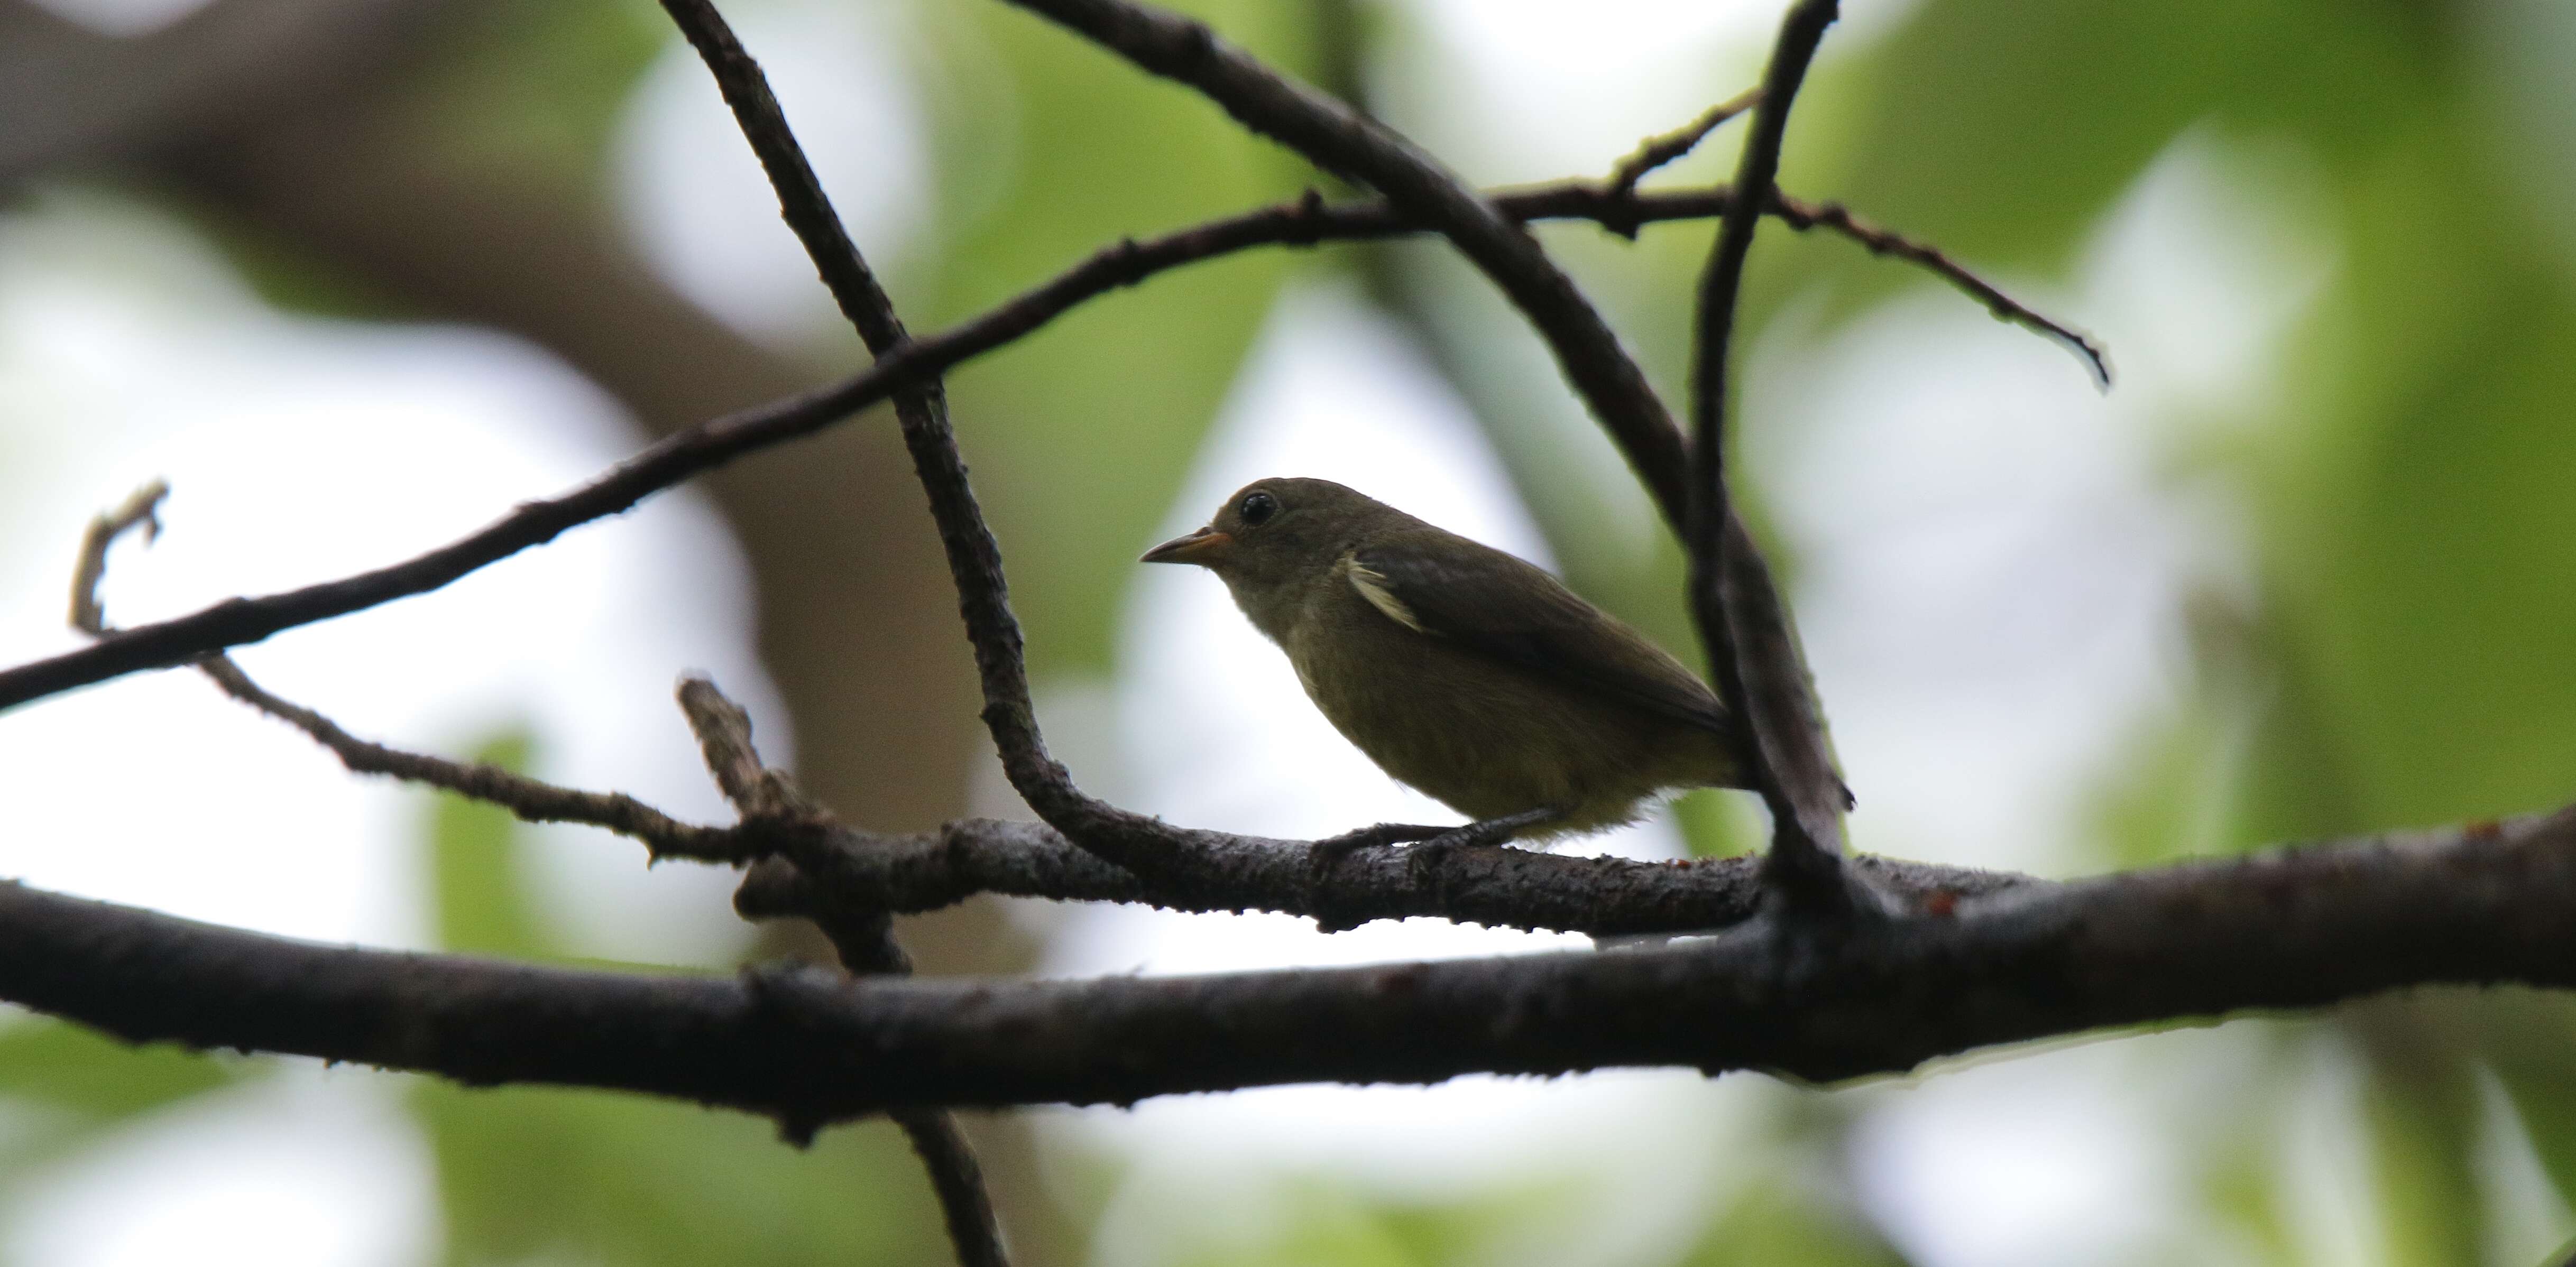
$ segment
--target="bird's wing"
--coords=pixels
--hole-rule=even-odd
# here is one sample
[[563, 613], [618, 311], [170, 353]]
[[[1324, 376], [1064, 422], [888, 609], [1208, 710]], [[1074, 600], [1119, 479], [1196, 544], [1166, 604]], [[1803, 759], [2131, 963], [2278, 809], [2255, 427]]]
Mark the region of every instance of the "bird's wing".
[[1344, 572], [1350, 582], [1380, 612], [1417, 632], [1440, 637], [1571, 686], [1722, 735], [1728, 734], [1725, 713], [1712, 691], [1686, 668], [1629, 627], [1599, 611], [1541, 569], [1504, 552], [1441, 531], [1437, 540], [1399, 537], [1355, 549]]

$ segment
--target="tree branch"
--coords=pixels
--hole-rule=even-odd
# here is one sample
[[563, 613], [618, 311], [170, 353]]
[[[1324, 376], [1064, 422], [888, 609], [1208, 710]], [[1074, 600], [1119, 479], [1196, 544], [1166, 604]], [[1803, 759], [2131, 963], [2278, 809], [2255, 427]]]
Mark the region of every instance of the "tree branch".
[[[798, 876], [810, 862], [812, 833], [798, 828], [823, 817], [784, 773], [764, 766], [753, 743], [748, 715], [703, 678], [684, 678], [677, 693], [711, 772], [750, 830], [775, 826], [773, 834], [787, 842], [787, 858], [767, 858], [753, 872]], [[960, 1267], [1007, 1267], [1008, 1259], [1000, 1223], [975, 1152], [953, 1114], [937, 1108], [914, 1106], [890, 1110], [928, 1174]], [[845, 971], [854, 975], [910, 976], [914, 966], [893, 935], [891, 911], [859, 901], [848, 892], [820, 893], [799, 887], [806, 900], [793, 913], [813, 920], [832, 943]], [[788, 1128], [811, 1134], [819, 1122], [798, 1122]]]
[[2546, 816], [2294, 850], [1995, 894], [1853, 927], [1848, 938], [1792, 956], [1760, 921], [1720, 937], [1661, 948], [1169, 978], [1116, 977], [1091, 981], [853, 981], [804, 970], [758, 971], [736, 979], [629, 975], [299, 943], [0, 883], [0, 998], [141, 1041], [298, 1054], [437, 1074], [471, 1084], [532, 1083], [602, 1087], [671, 1096], [811, 1125], [908, 1106], [1124, 1102], [1161, 1094], [1297, 1082], [1432, 1082], [1469, 1072], [1556, 1073], [1641, 1064], [1764, 1070], [1821, 1081], [1898, 1070], [1977, 1047], [2112, 1026], [2328, 1003], [2391, 988], [2440, 983], [2576, 986], [2576, 810]]
[[[1115, 243], [1049, 281], [948, 330], [910, 342], [869, 369], [837, 383], [674, 433], [588, 484], [554, 498], [531, 501], [469, 536], [400, 563], [297, 590], [226, 601], [188, 615], [125, 629], [88, 647], [0, 670], [0, 710], [135, 672], [179, 666], [210, 652], [259, 641], [279, 632], [427, 592], [590, 521], [620, 514], [653, 493], [760, 449], [805, 436], [887, 398], [898, 384], [935, 374], [1024, 337], [1080, 303], [1173, 269], [1257, 247], [1378, 238], [1425, 231], [1426, 225], [1380, 201], [1328, 204], [1309, 197], [1148, 239]], [[2083, 335], [2028, 308], [1934, 250], [1857, 219], [1834, 203], [1809, 204], [1778, 195], [1768, 211], [1800, 231], [1820, 226], [1843, 233], [1877, 254], [1891, 254], [1934, 271], [1987, 306], [1999, 318], [2036, 330], [2100, 364], [2100, 355]], [[1726, 189], [1613, 197], [1592, 182], [1564, 182], [1495, 193], [1495, 208], [1515, 221], [1580, 218], [1608, 225], [1708, 218], [1733, 205]]]
[[[1718, 104], [1681, 128], [1646, 138], [1636, 150], [1616, 163], [1604, 183], [1613, 198], [1631, 194], [1645, 175], [1690, 153], [1714, 129], [1752, 107], [1760, 98], [1760, 88], [1756, 86]], [[1633, 236], [1633, 226], [1622, 235]]]
[[1519, 225], [1412, 143], [1330, 97], [1273, 71], [1194, 20], [1124, 0], [1012, 0], [1116, 53], [1147, 72], [1187, 85], [1205, 95], [1245, 127], [1281, 143], [1323, 169], [1377, 189], [1397, 209], [1443, 235], [1499, 287], [1548, 344], [1564, 374], [1612, 438], [1667, 519], [1677, 527], [1685, 523], [1683, 440], [1669, 413], [1600, 314]]
[[[1745, 922], [1761, 910], [1757, 857], [1650, 863], [1610, 857], [1574, 857], [1506, 847], [1461, 848], [1424, 862], [1389, 851], [1354, 852], [1319, 883], [1308, 842], [1214, 835], [1197, 845], [1204, 862], [1187, 878], [1150, 883], [1075, 846], [1042, 824], [970, 818], [932, 832], [889, 836], [840, 827], [827, 838], [831, 855], [798, 876], [755, 871], [735, 900], [746, 915], [799, 915], [806, 885], [864, 896], [899, 914], [935, 910], [982, 892], [1057, 900], [1118, 902], [1197, 912], [1260, 910], [1314, 917], [1330, 931], [1381, 919], [1433, 917], [1492, 926], [1613, 936], [1714, 931]], [[1967, 897], [2048, 883], [2025, 876], [1859, 855], [1850, 862], [1869, 879], [1913, 908], [1935, 907]]]
[[104, 577], [108, 552], [116, 539], [136, 527], [143, 527], [146, 544], [156, 540], [162, 529], [158, 511], [170, 492], [167, 481], [156, 479], [136, 489], [124, 502], [95, 516], [85, 531], [78, 553], [71, 585], [69, 619], [74, 628], [96, 636], [105, 633], [108, 627], [98, 589]]
[[[985, 704], [982, 713], [1008, 778], [1027, 804], [1068, 837], [1127, 869], [1153, 875], [1188, 867], [1191, 834], [1086, 796], [1047, 751], [1035, 717], [1018, 624], [1010, 606], [998, 543], [981, 513], [937, 382], [930, 380], [898, 390], [895, 400], [901, 432], [941, 537], [976, 663]], [[842, 310], [873, 354], [882, 359], [907, 347], [909, 335], [882, 287], [842, 227], [757, 65], [707, 0], [664, 0], [664, 7], [700, 52], [781, 201], [783, 215]]]
[[[1835, 766], [1793, 625], [1766, 562], [1732, 507], [1725, 479], [1725, 413], [1729, 386], [1727, 367], [1741, 277], [1758, 222], [1754, 202], [1740, 198], [1723, 219], [1702, 284], [1693, 361], [1694, 401], [1686, 538], [1691, 606], [1736, 737], [1735, 749], [1774, 819], [1768, 871], [1786, 895], [1805, 906], [1858, 910], [1839, 861], [1844, 845], [1841, 818], [1850, 798]], [[1788, 115], [1816, 48], [1837, 14], [1836, 0], [1797, 0], [1786, 14], [1754, 108], [1734, 187], [1765, 197], [1774, 186]]]
[[[803, 856], [816, 833], [798, 829], [823, 817], [782, 773], [764, 767], [751, 741], [749, 717], [704, 679], [684, 679], [678, 694], [714, 777], [744, 818], [740, 827], [725, 829], [683, 824], [625, 794], [596, 794], [561, 788], [488, 764], [455, 762], [363, 741], [320, 714], [262, 689], [226, 655], [203, 657], [196, 665], [231, 697], [296, 727], [337, 756], [351, 772], [387, 775], [503, 806], [525, 820], [585, 822], [641, 840], [653, 856], [678, 855], [737, 861], [762, 857], [773, 847]], [[961, 1267], [1008, 1267], [1000, 1226], [973, 1149], [951, 1113], [916, 1107], [891, 1111], [928, 1173]], [[893, 937], [889, 910], [858, 903], [847, 889], [826, 894], [798, 885], [801, 906], [789, 913], [811, 918], [826, 932], [849, 972], [909, 975], [913, 965]], [[97, 592], [114, 539], [137, 524], [158, 535], [157, 509], [170, 490], [156, 480], [95, 520], [82, 541], [70, 603], [73, 626], [96, 637], [110, 632]], [[781, 864], [773, 870], [795, 877], [795, 867]], [[805, 1126], [800, 1143], [811, 1141], [812, 1128]]]
[[[1351, 855], [1319, 878], [1309, 842], [1203, 832], [1193, 834], [1188, 871], [1148, 880], [1074, 845], [1041, 823], [963, 819], [930, 833], [887, 835], [846, 826], [802, 797], [782, 773], [765, 767], [750, 743], [748, 718], [708, 680], [688, 678], [677, 692], [712, 776], [745, 816], [726, 828], [683, 823], [627, 795], [565, 788], [500, 768], [403, 750], [353, 736], [328, 717], [262, 689], [227, 658], [218, 655], [198, 664], [227, 694], [306, 733], [355, 772], [402, 779], [490, 803], [532, 822], [581, 822], [638, 840], [652, 857], [752, 868], [735, 900], [746, 917], [850, 921], [855, 927], [890, 914], [928, 913], [985, 893], [1055, 900], [1120, 902], [1199, 912], [1262, 910], [1315, 918], [1330, 929], [1422, 915], [1494, 926], [1607, 935], [1707, 932], [1752, 919], [1761, 901], [1754, 858], [1648, 863], [1609, 857], [1572, 857], [1504, 847], [1463, 847], [1427, 861], [1373, 850]], [[2040, 882], [2024, 876], [1863, 856], [1852, 862], [1886, 891], [1920, 908]], [[98, 537], [82, 558], [102, 557], [108, 537]]]

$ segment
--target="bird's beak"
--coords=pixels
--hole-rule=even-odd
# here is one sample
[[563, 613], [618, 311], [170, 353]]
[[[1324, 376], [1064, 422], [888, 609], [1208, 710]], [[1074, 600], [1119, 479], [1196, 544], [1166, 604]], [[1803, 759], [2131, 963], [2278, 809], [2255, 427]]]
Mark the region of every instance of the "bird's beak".
[[1183, 536], [1164, 542], [1143, 554], [1139, 562], [1154, 563], [1184, 563], [1213, 566], [1222, 561], [1234, 543], [1232, 535], [1204, 527]]

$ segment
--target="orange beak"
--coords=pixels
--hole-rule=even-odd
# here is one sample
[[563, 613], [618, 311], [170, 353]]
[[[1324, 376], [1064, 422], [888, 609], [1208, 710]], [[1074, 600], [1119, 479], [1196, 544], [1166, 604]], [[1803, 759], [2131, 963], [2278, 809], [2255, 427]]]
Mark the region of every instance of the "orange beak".
[[1230, 534], [1205, 527], [1158, 545], [1142, 555], [1139, 562], [1154, 563], [1183, 563], [1214, 566], [1222, 561], [1234, 542]]

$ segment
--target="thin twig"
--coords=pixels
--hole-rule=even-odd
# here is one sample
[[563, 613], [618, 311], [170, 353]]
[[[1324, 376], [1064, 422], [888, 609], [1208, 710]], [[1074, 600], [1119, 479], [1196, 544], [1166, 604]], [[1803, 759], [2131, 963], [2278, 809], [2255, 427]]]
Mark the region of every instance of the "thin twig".
[[[195, 665], [231, 697], [300, 730], [337, 757], [351, 771], [414, 782], [505, 807], [531, 822], [571, 822], [597, 826], [644, 842], [654, 857], [679, 856], [720, 861], [741, 859], [741, 844], [735, 831], [682, 823], [626, 794], [585, 792], [555, 786], [489, 764], [458, 762], [394, 748], [358, 738], [322, 714], [274, 695], [256, 684], [231, 658], [218, 654], [201, 658]], [[156, 479], [92, 522], [75, 559], [71, 624], [94, 638], [112, 635], [98, 592], [110, 547], [120, 535], [140, 525], [148, 541], [158, 536], [157, 508], [170, 492], [166, 482]]]
[[[746, 919], [786, 914], [812, 920], [832, 943], [845, 971], [855, 975], [910, 976], [914, 965], [893, 935], [891, 910], [856, 890], [803, 884], [824, 844], [823, 834], [809, 829], [829, 822], [824, 810], [806, 800], [784, 774], [764, 765], [753, 742], [748, 714], [704, 677], [684, 678], [677, 694], [711, 772], [750, 828], [771, 824], [788, 854], [755, 865], [745, 882], [790, 889], [796, 898], [792, 906], [770, 911], [743, 910]], [[919, 1106], [894, 1109], [889, 1114], [906, 1135], [928, 1175], [961, 1267], [1007, 1267], [1008, 1258], [999, 1221], [976, 1154], [952, 1112]], [[782, 1125], [802, 1142], [825, 1124], [809, 1117], [782, 1116]]]
[[473, 1084], [538, 1083], [635, 1090], [817, 1124], [909, 1106], [1132, 1101], [1153, 1095], [1299, 1082], [1432, 1082], [1471, 1072], [1549, 1074], [1618, 1066], [1764, 1069], [1820, 1081], [1912, 1069], [1931, 1058], [2000, 1043], [2256, 1009], [2313, 1007], [2384, 990], [2441, 983], [2576, 987], [2576, 810], [2553, 815], [2315, 846], [1964, 899], [1946, 908], [1863, 925], [1794, 972], [1765, 920], [1727, 935], [1657, 948], [1176, 977], [1115, 976], [1096, 980], [852, 980], [839, 974], [772, 970], [731, 978], [593, 971], [317, 945], [0, 883], [0, 998], [136, 1040], [296, 1054], [439, 1074]]
[[676, 700], [700, 747], [702, 760], [722, 793], [745, 820], [782, 819], [802, 811], [801, 799], [782, 775], [763, 764], [751, 740], [749, 713], [724, 694], [706, 676], [685, 675], [675, 690]]
[[[1796, 635], [1761, 553], [1735, 512], [1726, 487], [1725, 461], [1728, 361], [1742, 274], [1759, 219], [1756, 201], [1741, 198], [1724, 216], [1701, 286], [1693, 361], [1693, 421], [1687, 530], [1692, 608], [1737, 739], [1736, 751], [1774, 818], [1768, 870], [1794, 899], [1826, 898], [1847, 907], [1841, 817], [1850, 797], [1836, 770]], [[1790, 109], [1824, 31], [1837, 18], [1836, 0], [1797, 0], [1784, 18], [1751, 120], [1734, 187], [1766, 193], [1773, 188]]]
[[[590, 521], [621, 513], [653, 493], [758, 450], [802, 437], [883, 400], [901, 383], [930, 376], [1017, 340], [1090, 299], [1142, 282], [1163, 271], [1258, 247], [1369, 239], [1428, 231], [1428, 223], [1377, 200], [1329, 204], [1310, 196], [1145, 240], [1108, 246], [1045, 283], [947, 330], [909, 342], [865, 371], [826, 387], [719, 418], [668, 437], [587, 484], [557, 497], [531, 501], [472, 534], [403, 562], [297, 590], [226, 601], [185, 616], [125, 629], [86, 648], [0, 670], [0, 710], [126, 674], [184, 664], [198, 656], [431, 590]], [[1594, 181], [1497, 191], [1492, 205], [1510, 220], [1577, 219], [1609, 224], [1709, 218], [1733, 204], [1727, 189], [1650, 193], [1615, 200]], [[2026, 307], [1933, 250], [1834, 211], [1780, 196], [1770, 212], [1798, 229], [1822, 226], [1934, 271], [2006, 319], [2059, 341], [2087, 358], [2099, 376], [2107, 372], [2098, 350], [2081, 334]]]
[[136, 489], [123, 503], [94, 517], [86, 531], [77, 556], [71, 588], [69, 621], [75, 629], [99, 637], [109, 629], [97, 590], [104, 577], [108, 551], [118, 537], [137, 526], [143, 526], [145, 543], [156, 541], [162, 529], [158, 513], [170, 490], [166, 480], [156, 479]]
[[904, 1132], [930, 1178], [961, 1267], [1007, 1267], [1007, 1249], [980, 1162], [955, 1113], [943, 1110], [895, 1109], [889, 1114]]
[[197, 667], [229, 696], [298, 729], [334, 754], [352, 772], [390, 777], [424, 785], [504, 807], [526, 821], [578, 823], [597, 827], [644, 842], [653, 857], [744, 858], [744, 838], [733, 830], [681, 822], [627, 794], [589, 792], [559, 787], [491, 764], [461, 762], [402, 750], [356, 737], [320, 713], [274, 695], [249, 678], [230, 657], [215, 655], [200, 660]]
[[2109, 391], [2115, 376], [2107, 350], [2086, 333], [2034, 311], [1932, 247], [1906, 238], [1853, 214], [1839, 202], [1807, 203], [1775, 190], [1768, 212], [1800, 232], [1818, 226], [1829, 228], [1866, 247], [1873, 255], [1892, 256], [1932, 271], [1986, 306], [1995, 319], [2035, 332], [2065, 348], [2083, 363], [2099, 390]]
[[[1432, 917], [1491, 926], [1608, 936], [1714, 931], [1751, 919], [1761, 907], [1754, 859], [1740, 858], [1654, 864], [1612, 857], [1574, 857], [1510, 848], [1461, 848], [1426, 862], [1384, 852], [1353, 854], [1317, 884], [1311, 842], [1193, 832], [1187, 872], [1150, 879], [1105, 861], [1042, 824], [981, 819], [957, 820], [932, 833], [893, 836], [843, 826], [758, 759], [744, 711], [704, 678], [684, 678], [676, 693], [712, 777], [735, 805], [757, 807], [731, 828], [684, 824], [626, 795], [569, 789], [495, 767], [412, 752], [356, 737], [328, 717], [259, 688], [226, 657], [199, 662], [229, 695], [304, 732], [354, 771], [416, 782], [498, 806], [525, 820], [583, 823], [637, 839], [655, 860], [681, 859], [725, 866], [753, 865], [735, 901], [745, 916], [827, 919], [835, 912], [921, 913], [948, 907], [983, 892], [1052, 900], [1119, 902], [1201, 912], [1264, 910], [1331, 921], [1342, 928], [1377, 919]], [[1851, 861], [1881, 888], [1920, 910], [2040, 881], [2024, 876], [1861, 855]], [[91, 607], [113, 532], [86, 539], [75, 570], [90, 576]], [[793, 850], [795, 862], [771, 868], [760, 861]], [[141, 518], [109, 514], [130, 529]]]
[[1562, 372], [1618, 447], [1669, 522], [1679, 529], [1685, 516], [1683, 441], [1670, 413], [1594, 306], [1524, 230], [1442, 165], [1400, 136], [1327, 95], [1278, 73], [1192, 19], [1123, 0], [1009, 0], [1089, 39], [1150, 73], [1185, 84], [1211, 99], [1241, 124], [1286, 146], [1321, 168], [1375, 188], [1397, 209], [1445, 237], [1498, 287], [1546, 341]]
[[[1678, 129], [1646, 138], [1634, 152], [1617, 162], [1603, 183], [1612, 197], [1627, 197], [1645, 175], [1690, 153], [1712, 130], [1754, 106], [1762, 92], [1758, 85], [1716, 105], [1691, 122]], [[1624, 235], [1633, 236], [1632, 226]]]

